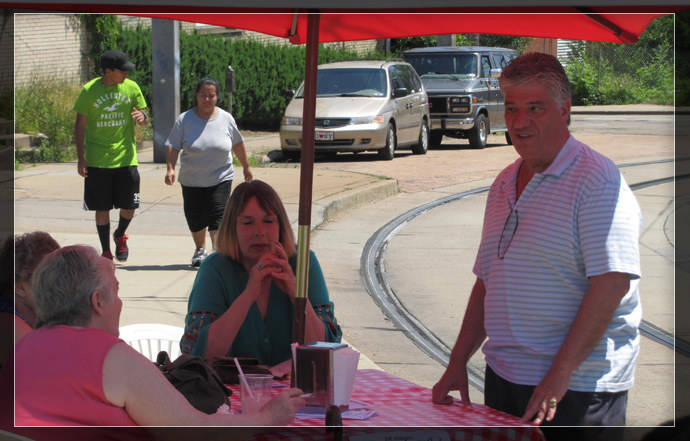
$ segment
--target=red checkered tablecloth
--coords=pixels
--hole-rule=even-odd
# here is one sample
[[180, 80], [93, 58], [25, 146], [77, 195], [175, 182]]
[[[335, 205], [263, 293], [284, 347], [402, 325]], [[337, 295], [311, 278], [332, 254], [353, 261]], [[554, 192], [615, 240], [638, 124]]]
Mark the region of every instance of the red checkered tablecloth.
[[[481, 404], [463, 405], [457, 400], [455, 405], [437, 405], [432, 403], [432, 391], [400, 378], [379, 370], [358, 370], [356, 376], [351, 398], [369, 404], [368, 409], [376, 411], [377, 415], [365, 420], [357, 420], [343, 419], [344, 435], [351, 437], [355, 434], [374, 434], [386, 428], [426, 428], [420, 430], [431, 430], [441, 428], [449, 434], [451, 440], [531, 441], [543, 441], [543, 435], [537, 427], [529, 426], [521, 426], [518, 418], [495, 410]], [[289, 429], [282, 429], [256, 438], [261, 441], [275, 441], [288, 438], [315, 441], [322, 439], [333, 440], [333, 434], [326, 434], [325, 425], [325, 417], [321, 416], [295, 418]], [[239, 387], [233, 386], [233, 400], [239, 400]], [[239, 409], [239, 402], [235, 401], [232, 405], [233, 409]], [[366, 430], [365, 427], [378, 427], [374, 430]], [[278, 394], [280, 388], [273, 391]]]

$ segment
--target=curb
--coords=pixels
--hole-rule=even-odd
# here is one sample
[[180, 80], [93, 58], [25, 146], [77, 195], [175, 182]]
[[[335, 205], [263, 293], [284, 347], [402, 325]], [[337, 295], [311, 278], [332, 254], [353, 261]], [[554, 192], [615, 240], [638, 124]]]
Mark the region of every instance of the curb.
[[690, 114], [690, 109], [679, 109], [677, 110], [660, 110], [656, 111], [654, 110], [646, 111], [638, 110], [634, 111], [616, 110], [571, 110], [571, 115], [628, 115], [632, 114], [639, 115], [663, 115], [686, 114]]
[[390, 179], [378, 182], [367, 186], [362, 190], [355, 190], [343, 196], [337, 198], [327, 203], [322, 210], [322, 220], [315, 228], [327, 222], [331, 219], [343, 213], [353, 209], [390, 196], [400, 192], [398, 185], [397, 180]]
[[[352, 209], [357, 208], [378, 200], [384, 199], [400, 192], [397, 181], [391, 179], [364, 186], [364, 187], [346, 192], [340, 193], [332, 198], [320, 201], [312, 202], [313, 211], [311, 232], [313, 232], [333, 218]], [[296, 219], [293, 224], [297, 223]]]

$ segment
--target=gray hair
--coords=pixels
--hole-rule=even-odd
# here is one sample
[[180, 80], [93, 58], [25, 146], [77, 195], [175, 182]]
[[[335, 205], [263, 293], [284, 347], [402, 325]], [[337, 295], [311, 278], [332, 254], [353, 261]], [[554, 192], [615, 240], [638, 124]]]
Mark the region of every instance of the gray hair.
[[535, 52], [530, 52], [522, 55], [511, 61], [503, 71], [499, 79], [500, 90], [505, 94], [505, 89], [513, 86], [542, 85], [546, 87], [552, 97], [559, 106], [563, 106], [567, 100], [571, 99], [571, 86], [567, 76], [563, 67], [556, 57], [547, 54]]
[[108, 299], [113, 294], [109, 292], [108, 282], [102, 269], [102, 262], [96, 249], [90, 246], [82, 245], [75, 245], [62, 248], [47, 255], [34, 271], [32, 288], [36, 303], [36, 312], [37, 318], [36, 329], [45, 326], [67, 325], [72, 326], [86, 326], [90, 320], [92, 314], [91, 297], [94, 291], [101, 291]]

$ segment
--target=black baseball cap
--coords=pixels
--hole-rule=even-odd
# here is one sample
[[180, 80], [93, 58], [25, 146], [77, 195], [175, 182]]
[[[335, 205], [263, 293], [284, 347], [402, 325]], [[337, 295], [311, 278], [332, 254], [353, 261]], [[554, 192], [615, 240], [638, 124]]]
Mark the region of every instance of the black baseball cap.
[[111, 69], [118, 69], [124, 71], [129, 71], [133, 69], [135, 65], [129, 61], [127, 56], [123, 52], [116, 50], [107, 50], [101, 57], [101, 68], [104, 69], [108, 68]]

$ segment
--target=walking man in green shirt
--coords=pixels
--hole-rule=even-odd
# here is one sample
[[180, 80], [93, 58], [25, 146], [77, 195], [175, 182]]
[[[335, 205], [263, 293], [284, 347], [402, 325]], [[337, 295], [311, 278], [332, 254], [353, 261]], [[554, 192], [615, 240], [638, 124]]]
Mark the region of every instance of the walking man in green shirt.
[[109, 49], [101, 57], [102, 76], [91, 81], [84, 86], [74, 106], [76, 113], [75, 136], [78, 158], [78, 174], [85, 178], [84, 193], [84, 209], [96, 212], [95, 219], [103, 256], [113, 260], [110, 248], [110, 209], [119, 208], [120, 212], [118, 227], [113, 234], [115, 245], [115, 257], [124, 263], [128, 257], [127, 236], [125, 232], [140, 202], [140, 181], [137, 158], [134, 123], [144, 126], [148, 123], [145, 100], [138, 85], [127, 77], [129, 72], [134, 66], [123, 52]]

